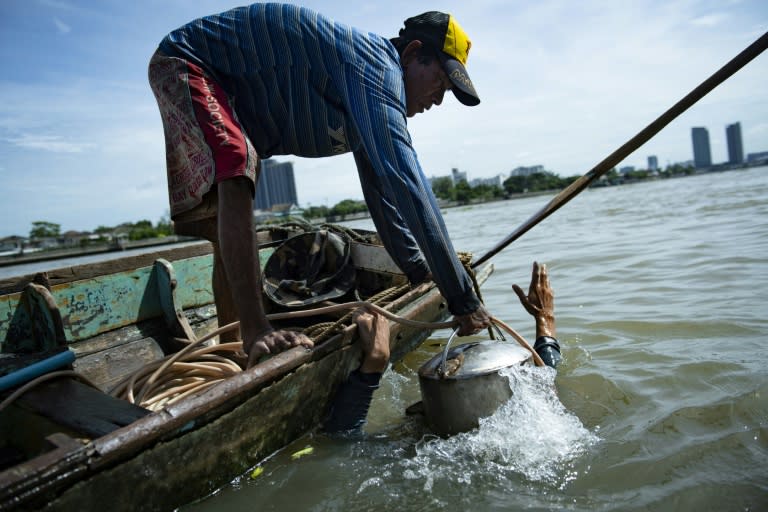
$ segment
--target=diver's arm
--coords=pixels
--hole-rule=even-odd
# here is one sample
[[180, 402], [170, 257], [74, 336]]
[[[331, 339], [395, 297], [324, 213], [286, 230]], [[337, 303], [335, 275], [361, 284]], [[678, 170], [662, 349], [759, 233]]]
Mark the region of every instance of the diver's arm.
[[345, 432], [358, 432], [364, 426], [374, 391], [378, 389], [380, 380], [389, 363], [390, 354], [389, 339], [390, 330], [388, 320], [383, 316], [375, 312], [357, 311], [354, 316], [363, 353], [363, 359], [360, 367], [351, 373], [346, 381], [342, 383], [333, 402], [330, 414], [323, 427], [325, 431], [330, 433]]
[[513, 289], [518, 296], [524, 308], [535, 318], [536, 326], [536, 340], [533, 347], [548, 367], [556, 368], [561, 359], [560, 347], [556, 337], [556, 332], [554, 310], [554, 294], [550, 285], [545, 264], [534, 262], [531, 281], [527, 296], [519, 286], [513, 284]]

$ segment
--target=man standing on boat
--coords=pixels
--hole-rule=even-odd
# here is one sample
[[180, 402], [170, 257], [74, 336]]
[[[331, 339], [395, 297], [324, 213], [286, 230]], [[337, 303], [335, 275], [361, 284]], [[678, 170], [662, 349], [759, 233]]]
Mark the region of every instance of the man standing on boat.
[[367, 205], [378, 232], [393, 259], [413, 284], [434, 278], [460, 328], [459, 335], [472, 334], [490, 325], [488, 315], [473, 291], [472, 283], [457, 257], [430, 186], [421, 169], [407, 129], [407, 118], [442, 103], [444, 92], [450, 89], [461, 103], [474, 107], [480, 101], [464, 66], [472, 43], [452, 15], [433, 11], [407, 19], [398, 36], [392, 40], [336, 22], [309, 9], [289, 4], [254, 4], [192, 21], [167, 35], [150, 61], [149, 79], [161, 113], [165, 133], [171, 214], [177, 233], [205, 238], [214, 244], [214, 291], [220, 326], [240, 318], [240, 334], [251, 365], [261, 354], [275, 353], [300, 344], [311, 347], [312, 341], [298, 333], [273, 330], [265, 316], [261, 295], [261, 278], [253, 225], [253, 200], [261, 158], [290, 154], [305, 157], [322, 157], [353, 151]]

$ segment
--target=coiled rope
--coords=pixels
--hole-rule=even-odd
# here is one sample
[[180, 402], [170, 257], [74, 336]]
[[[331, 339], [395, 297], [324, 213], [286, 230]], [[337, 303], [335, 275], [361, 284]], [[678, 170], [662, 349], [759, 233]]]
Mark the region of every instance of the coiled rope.
[[[158, 410], [169, 404], [210, 387], [242, 371], [241, 366], [230, 357], [242, 351], [242, 342], [200, 347], [201, 344], [224, 332], [238, 328], [240, 322], [233, 322], [191, 342], [180, 351], [161, 360], [147, 365], [122, 382], [109, 393], [151, 410]], [[400, 317], [381, 307], [368, 301], [355, 301], [315, 309], [267, 315], [269, 320], [280, 320], [326, 314], [346, 310], [353, 311], [360, 308], [374, 311], [395, 322], [412, 327], [431, 330], [456, 327], [455, 321], [437, 322], [422, 322]], [[491, 321], [507, 332], [522, 346], [530, 352], [536, 365], [543, 366], [543, 361], [524, 338], [505, 323], [491, 316]], [[212, 352], [229, 353], [229, 358]]]
[[[245, 359], [241, 341], [200, 347], [204, 343], [221, 334], [239, 328], [239, 322], [234, 322], [217, 329], [198, 339], [174, 338], [185, 345], [183, 349], [158, 361], [147, 364], [119, 383], [108, 393], [151, 410], [158, 410], [189, 395], [202, 391], [242, 371], [242, 366], [235, 361]], [[306, 310], [270, 314], [266, 317], [271, 321], [321, 315], [347, 310], [351, 311], [336, 321], [313, 325], [301, 331], [318, 345], [342, 329], [354, 310], [360, 307], [375, 308], [389, 318], [399, 320], [410, 325], [433, 329], [450, 326], [450, 322], [432, 323], [433, 327], [397, 316], [382, 307], [408, 289], [409, 285], [387, 289], [365, 300]]]
[[[122, 381], [110, 391], [112, 395], [154, 411], [211, 387], [226, 379], [243, 371], [241, 366], [235, 361], [242, 352], [242, 341], [208, 346], [200, 345], [222, 333], [239, 328], [239, 322], [234, 322], [217, 329], [198, 339], [194, 340], [178, 352], [145, 366]], [[422, 322], [401, 317], [369, 301], [356, 301], [313, 309], [268, 315], [268, 320], [280, 320], [318, 315], [362, 308], [375, 311], [390, 320], [408, 326], [430, 330], [456, 327], [455, 321], [435, 322]], [[42, 382], [61, 377], [72, 377], [77, 378], [98, 389], [94, 384], [73, 371], [61, 371], [44, 375], [26, 384], [0, 403], [0, 411], [28, 390]], [[509, 334], [522, 346], [530, 352], [536, 366], [544, 366], [544, 362], [527, 341], [507, 324], [494, 317], [490, 317], [491, 321]]]

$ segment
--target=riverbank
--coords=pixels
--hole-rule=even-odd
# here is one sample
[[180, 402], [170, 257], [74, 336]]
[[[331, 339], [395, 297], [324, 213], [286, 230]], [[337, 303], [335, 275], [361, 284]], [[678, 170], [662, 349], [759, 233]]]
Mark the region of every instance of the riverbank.
[[172, 235], [164, 237], [132, 241], [126, 241], [119, 244], [106, 244], [91, 245], [84, 247], [48, 250], [24, 253], [0, 257], [0, 267], [5, 267], [15, 265], [87, 256], [158, 246], [173, 244], [195, 240], [194, 238], [182, 236]]
[[[117, 246], [109, 244], [93, 245], [81, 248], [58, 249], [22, 254], [18, 254], [0, 257], [0, 267], [6, 267], [16, 265], [95, 255], [122, 251], [132, 249], [166, 245], [198, 240], [194, 238], [171, 235], [166, 237], [124, 242]], [[680, 174], [666, 177], [656, 176], [639, 179], [629, 179], [623, 178], [614, 182], [600, 181], [592, 185], [592, 187], [610, 187], [637, 184], [660, 180], [683, 178], [698, 176], [703, 174], [722, 173], [734, 171], [744, 171], [757, 166], [752, 164], [744, 164], [739, 166], [730, 166], [722, 165], [703, 170], [698, 170], [690, 174]], [[524, 199], [541, 196], [556, 196], [562, 189], [551, 189], [549, 190], [511, 194], [502, 197], [490, 199], [475, 199], [467, 202], [451, 201], [439, 201], [439, 206], [443, 214], [447, 214], [450, 209], [462, 207], [496, 203], [504, 201]], [[313, 218], [308, 220], [311, 224], [339, 223], [371, 218], [367, 211], [341, 216], [331, 216], [324, 218]]]

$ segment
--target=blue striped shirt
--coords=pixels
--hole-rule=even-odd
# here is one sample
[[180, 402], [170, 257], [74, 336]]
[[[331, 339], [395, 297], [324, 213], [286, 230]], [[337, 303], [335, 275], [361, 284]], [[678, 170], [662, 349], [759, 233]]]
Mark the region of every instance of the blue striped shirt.
[[170, 33], [160, 43], [160, 51], [167, 55], [184, 58], [204, 68], [234, 100], [235, 112], [261, 158], [290, 154], [305, 157], [323, 157], [354, 151], [366, 199], [377, 227], [391, 255], [405, 271], [427, 264], [452, 313], [464, 314], [475, 310], [479, 303], [473, 291], [471, 282], [456, 256], [430, 186], [421, 169], [407, 129], [405, 85], [397, 51], [388, 39], [334, 21], [310, 9], [288, 4], [254, 4], [195, 20]]

